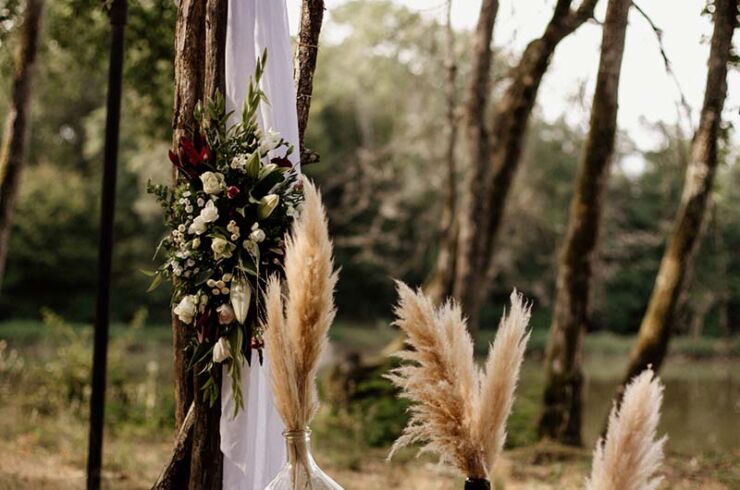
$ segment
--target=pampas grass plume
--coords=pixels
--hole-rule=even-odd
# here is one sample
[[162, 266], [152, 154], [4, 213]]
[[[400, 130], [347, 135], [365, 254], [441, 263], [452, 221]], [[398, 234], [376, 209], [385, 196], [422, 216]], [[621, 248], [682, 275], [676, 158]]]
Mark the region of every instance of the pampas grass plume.
[[459, 306], [451, 301], [437, 309], [424, 294], [398, 282], [399, 303], [395, 311], [397, 319], [395, 324], [407, 334], [409, 348], [395, 355], [404, 362], [387, 376], [402, 391], [400, 396], [411, 401], [409, 422], [403, 433], [393, 446], [389, 458], [400, 448], [416, 443], [422, 443], [422, 452], [435, 452], [443, 462], [454, 465], [468, 477], [487, 479], [491, 468], [504, 443], [506, 421], [510, 412], [520, 367], [528, 337], [526, 330], [529, 317], [529, 309], [518, 294], [512, 293], [512, 311], [502, 320], [484, 372], [475, 365], [473, 354], [473, 342]]
[[649, 367], [630, 382], [626, 388], [620, 408], [615, 405], [610, 414], [607, 434], [605, 439], [598, 442], [594, 452], [592, 472], [586, 483], [586, 490], [655, 490], [663, 479], [656, 475], [663, 461], [663, 447], [667, 437], [656, 439], [657, 426], [659, 422], [663, 391], [663, 386]]
[[310, 181], [305, 180], [303, 209], [286, 241], [285, 264], [285, 281], [288, 294], [283, 298], [283, 288], [279, 280], [273, 276], [268, 282], [266, 294], [265, 329], [265, 347], [272, 374], [272, 384], [276, 407], [289, 431], [305, 430], [318, 408], [316, 377], [319, 359], [328, 339], [327, 334], [335, 315], [333, 295], [338, 273], [333, 271], [332, 244], [329, 236], [326, 214], [321, 201], [320, 193]]

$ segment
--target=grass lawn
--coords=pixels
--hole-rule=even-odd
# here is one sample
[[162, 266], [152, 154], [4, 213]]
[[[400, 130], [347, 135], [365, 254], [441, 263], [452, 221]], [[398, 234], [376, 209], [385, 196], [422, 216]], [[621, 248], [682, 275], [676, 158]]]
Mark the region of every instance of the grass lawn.
[[[8, 322], [0, 324], [0, 489], [81, 489], [84, 480], [90, 341], [90, 327], [68, 324], [50, 314], [44, 322]], [[662, 378], [667, 382], [662, 430], [670, 436], [665, 489], [740, 489], [740, 450], [738, 413], [740, 398], [738, 343], [711, 339], [676, 339]], [[106, 488], [122, 489], [150, 488], [167, 456], [173, 431], [170, 328], [145, 325], [140, 321], [130, 325], [113, 325], [110, 359], [105, 454]], [[412, 451], [402, 451], [392, 463], [386, 463], [387, 444], [372, 448], [368, 443], [368, 429], [375, 429], [371, 412], [360, 418], [325, 404], [314, 425], [316, 455], [319, 463], [347, 489], [376, 490], [381, 488], [450, 489], [463, 487], [449, 469], [437, 465], [429, 457], [415, 458]], [[508, 449], [496, 469], [496, 489], [579, 489], [589, 468], [590, 450], [534, 444], [533, 424], [536, 419], [542, 379], [540, 359], [547, 334], [537, 331], [533, 336], [508, 434], [515, 447]], [[632, 340], [600, 333], [587, 339], [585, 436], [591, 446], [609, 404], [610, 395], [622, 369]], [[375, 352], [397, 335], [387, 325], [359, 326], [340, 322], [332, 333], [332, 361], [352, 351]], [[483, 332], [477, 349], [482, 352], [492, 334]]]

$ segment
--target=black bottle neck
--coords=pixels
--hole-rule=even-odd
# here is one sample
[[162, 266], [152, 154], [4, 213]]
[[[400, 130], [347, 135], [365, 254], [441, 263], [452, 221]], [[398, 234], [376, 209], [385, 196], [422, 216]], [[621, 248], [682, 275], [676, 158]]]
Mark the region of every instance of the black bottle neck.
[[491, 486], [489, 481], [485, 479], [476, 479], [468, 478], [465, 482], [464, 490], [490, 490]]

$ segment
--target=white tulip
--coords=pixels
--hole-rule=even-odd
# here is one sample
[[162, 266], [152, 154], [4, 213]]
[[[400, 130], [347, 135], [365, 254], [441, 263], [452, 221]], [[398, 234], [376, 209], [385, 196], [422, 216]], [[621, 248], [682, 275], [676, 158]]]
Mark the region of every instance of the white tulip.
[[223, 325], [227, 325], [233, 322], [235, 318], [234, 309], [228, 304], [223, 304], [217, 308], [219, 323]]
[[199, 217], [207, 223], [213, 222], [217, 220], [219, 216], [218, 211], [213, 201], [209, 200], [201, 211]]
[[221, 363], [231, 358], [232, 356], [230, 345], [225, 337], [221, 337], [218, 341], [214, 346], [213, 351], [213, 363]]
[[[202, 234], [206, 231], [207, 227], [207, 223], [199, 216], [193, 219], [193, 221], [188, 229], [188, 233], [198, 235]], [[192, 248], [197, 248], [196, 246]]]

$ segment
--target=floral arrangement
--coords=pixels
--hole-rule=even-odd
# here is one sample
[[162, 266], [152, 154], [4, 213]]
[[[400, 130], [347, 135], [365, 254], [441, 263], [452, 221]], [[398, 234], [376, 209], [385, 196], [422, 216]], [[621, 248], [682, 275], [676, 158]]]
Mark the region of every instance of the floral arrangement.
[[222, 363], [228, 363], [232, 379], [236, 410], [243, 407], [239, 372], [243, 361], [251, 362], [251, 349], [257, 349], [261, 361], [262, 334], [259, 319], [261, 290], [268, 275], [281, 271], [284, 254], [284, 235], [290, 228], [302, 200], [302, 184], [288, 157], [294, 148], [274, 131], [262, 131], [257, 124], [257, 110], [266, 97], [258, 87], [266, 59], [264, 55], [257, 63], [255, 75], [250, 83], [240, 122], [228, 125], [232, 113], [226, 113], [223, 97], [218, 93], [214, 99], [197, 106], [194, 114], [197, 127], [192, 130], [193, 137], [180, 139], [178, 151], [170, 151], [169, 158], [180, 176], [173, 186], [149, 184], [149, 190], [164, 208], [166, 224], [170, 230], [160, 243], [154, 256], [163, 255], [164, 262], [152, 275], [152, 290], [166, 278], [173, 280], [173, 312], [186, 328], [190, 328], [193, 333], [189, 347], [190, 366], [212, 374], [202, 389], [204, 398], [213, 404], [218, 397], [219, 387], [214, 374]]

